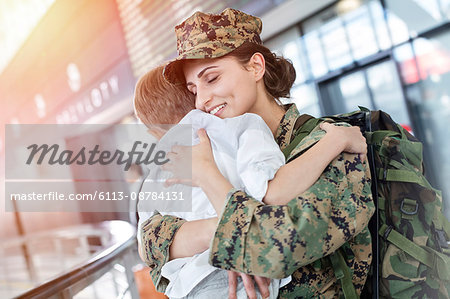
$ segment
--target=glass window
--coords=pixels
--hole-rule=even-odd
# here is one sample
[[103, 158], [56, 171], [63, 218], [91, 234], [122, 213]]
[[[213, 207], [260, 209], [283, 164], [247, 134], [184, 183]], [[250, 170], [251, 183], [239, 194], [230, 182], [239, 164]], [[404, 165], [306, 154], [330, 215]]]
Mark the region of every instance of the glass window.
[[441, 7], [441, 11], [443, 15], [444, 16], [448, 19], [450, 19], [450, 0], [439, 0], [440, 2]]
[[412, 36], [416, 36], [418, 34], [439, 24], [443, 21], [437, 0], [406, 0], [402, 1], [394, 0], [385, 0], [388, 13], [389, 26], [395, 41], [397, 44], [403, 38], [404, 30], [403, 26], [407, 27]]
[[375, 29], [377, 40], [378, 45], [380, 49], [388, 49], [391, 45], [391, 43], [384, 14], [384, 10], [379, 1], [371, 1], [367, 6], [370, 12], [373, 22]]
[[[302, 27], [305, 34], [303, 38], [314, 77], [319, 77], [329, 71], [335, 70], [351, 64], [355, 60], [360, 60], [376, 53], [381, 49], [388, 49], [391, 45], [389, 34], [384, 16], [384, 11], [379, 1], [374, 0], [370, 1], [368, 0], [350, 1], [343, 0], [338, 2], [333, 6], [323, 11], [302, 23]], [[406, 34], [406, 39], [408, 38], [406, 25], [404, 26]]]
[[[316, 77], [320, 77], [330, 70], [334, 70], [353, 62], [353, 58], [351, 57], [347, 34], [340, 16], [348, 12], [353, 10], [359, 6], [358, 2], [350, 1], [340, 1], [335, 5], [304, 21], [302, 27], [305, 34], [303, 38], [307, 51], [313, 75]], [[355, 3], [358, 4], [355, 8]]]
[[346, 76], [339, 79], [339, 85], [344, 101], [342, 110], [337, 113], [344, 113], [356, 110], [358, 110], [358, 106], [363, 106], [369, 109], [373, 110], [373, 106], [370, 97], [366, 84], [363, 71], [359, 71], [352, 74]]
[[401, 19], [394, 13], [392, 12], [388, 9], [386, 12], [387, 16], [387, 21], [392, 40], [393, 45], [399, 44], [409, 39], [409, 35], [408, 28], [405, 22]]
[[331, 21], [321, 27], [320, 31], [321, 31], [323, 46], [326, 54], [328, 65], [330, 70], [334, 70], [346, 65], [352, 63], [353, 59], [350, 54], [350, 48], [347, 36], [342, 20], [338, 18]]
[[353, 56], [357, 60], [366, 57], [377, 52], [378, 50], [377, 40], [375, 36], [374, 31], [373, 21], [369, 13], [369, 6], [362, 6], [352, 12], [347, 14], [344, 18], [346, 25], [349, 38], [350, 44], [352, 48]]
[[419, 76], [417, 81], [408, 82], [407, 87], [408, 102], [410, 106], [411, 117], [414, 121], [414, 127], [418, 129], [418, 137], [424, 142], [425, 154], [427, 159], [428, 166], [431, 166], [432, 182], [438, 189], [442, 189], [446, 210], [447, 217], [450, 217], [450, 186], [448, 183], [450, 180], [450, 155], [448, 155], [448, 150], [450, 143], [448, 132], [450, 125], [450, 31], [445, 33], [428, 38], [418, 38], [413, 43], [416, 62], [418, 69]]
[[369, 92], [364, 75], [364, 69], [338, 78], [325, 83], [321, 83], [319, 86], [324, 111], [326, 115], [346, 113], [353, 111], [358, 110], [358, 106], [363, 106], [372, 110], [373, 110], [373, 105], [371, 101]]
[[296, 71], [296, 79], [295, 84], [301, 83], [311, 77], [310, 73], [309, 68], [307, 64], [304, 47], [300, 39], [300, 33], [297, 27], [295, 27], [282, 34], [275, 37], [264, 43], [264, 45], [273, 51], [278, 55], [281, 55], [286, 58], [292, 61], [293, 64]]
[[312, 82], [309, 84], [302, 84], [295, 87], [291, 91], [291, 102], [295, 103], [300, 113], [305, 113], [317, 117], [321, 116], [321, 111], [315, 86]]
[[450, 49], [446, 47], [450, 45], [450, 38], [444, 35], [439, 38], [430, 39], [422, 38], [415, 39], [413, 44], [415, 51], [417, 63], [421, 77], [421, 79], [429, 79], [434, 82], [440, 82], [443, 75], [450, 71]]
[[314, 77], [319, 77], [327, 73], [328, 69], [322, 47], [318, 32], [314, 31], [304, 35], [303, 40], [305, 45], [311, 68], [312, 73]]
[[419, 81], [419, 73], [417, 68], [416, 59], [415, 59], [412, 47], [410, 43], [407, 43], [400, 46], [394, 47], [393, 55], [395, 60], [399, 66], [402, 80], [406, 85], [415, 83]]
[[367, 69], [367, 78], [373, 97], [375, 104], [375, 108], [376, 110], [380, 109], [389, 113], [394, 120], [407, 128], [412, 126], [411, 125], [408, 114], [396, 68], [393, 61], [387, 61], [371, 67]]
[[283, 57], [290, 59], [292, 62], [296, 71], [296, 76], [295, 85], [304, 82], [309, 76], [309, 72], [306, 66], [305, 55], [303, 55], [304, 52], [301, 45], [299, 37], [294, 40], [287, 43], [283, 48], [282, 53]]

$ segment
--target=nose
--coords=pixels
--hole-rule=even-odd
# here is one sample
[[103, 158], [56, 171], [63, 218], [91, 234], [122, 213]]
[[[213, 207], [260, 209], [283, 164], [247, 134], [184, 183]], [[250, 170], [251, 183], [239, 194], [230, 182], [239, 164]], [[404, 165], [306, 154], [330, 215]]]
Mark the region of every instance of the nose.
[[202, 111], [206, 111], [207, 104], [209, 103], [211, 99], [211, 95], [207, 92], [198, 88], [197, 91], [195, 102], [195, 104], [196, 108], [202, 110]]

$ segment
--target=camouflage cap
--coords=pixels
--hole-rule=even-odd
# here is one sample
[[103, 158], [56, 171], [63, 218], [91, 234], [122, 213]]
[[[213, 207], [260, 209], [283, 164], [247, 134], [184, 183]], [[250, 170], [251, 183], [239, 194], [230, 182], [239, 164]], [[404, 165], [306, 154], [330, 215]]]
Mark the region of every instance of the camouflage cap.
[[178, 57], [168, 63], [164, 70], [164, 76], [166, 80], [172, 83], [179, 83], [183, 78], [180, 67], [183, 60], [188, 59], [193, 59], [216, 58], [226, 55], [240, 46], [246, 41], [261, 44], [260, 34], [262, 27], [262, 23], [260, 18], [246, 14], [240, 11], [230, 8], [226, 8], [221, 14], [206, 14], [201, 12], [197, 12], [180, 24], [175, 27], [175, 31], [177, 38], [177, 45]]

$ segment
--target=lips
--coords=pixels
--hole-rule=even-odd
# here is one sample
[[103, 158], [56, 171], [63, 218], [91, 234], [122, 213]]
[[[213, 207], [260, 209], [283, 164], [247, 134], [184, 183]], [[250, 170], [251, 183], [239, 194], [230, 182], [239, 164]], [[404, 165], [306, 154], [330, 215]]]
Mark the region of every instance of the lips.
[[225, 103], [220, 105], [219, 105], [210, 110], [209, 113], [215, 115], [222, 109], [225, 107], [226, 107], [227, 104]]

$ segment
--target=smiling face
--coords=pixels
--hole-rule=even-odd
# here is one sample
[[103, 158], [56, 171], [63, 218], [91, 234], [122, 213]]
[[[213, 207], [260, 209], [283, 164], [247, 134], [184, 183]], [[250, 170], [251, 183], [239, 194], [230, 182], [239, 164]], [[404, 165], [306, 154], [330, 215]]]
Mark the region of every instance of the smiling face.
[[205, 59], [186, 61], [183, 68], [184, 73], [188, 90], [196, 96], [195, 101], [196, 108], [215, 115], [221, 118], [226, 118], [238, 116], [248, 112], [252, 112], [256, 113], [255, 108], [258, 96], [258, 82], [262, 77], [258, 71], [258, 68], [253, 65], [251, 61], [245, 67], [233, 57], [225, 57], [216, 59]]

